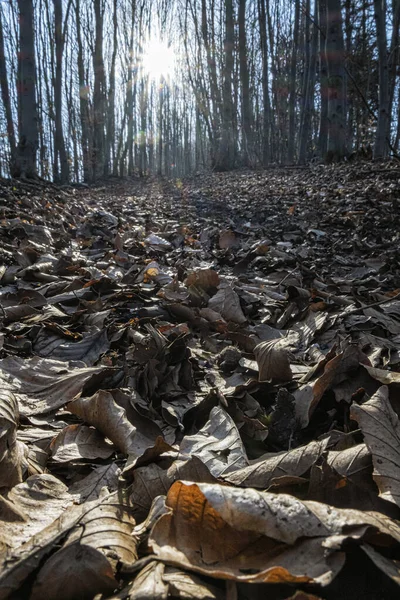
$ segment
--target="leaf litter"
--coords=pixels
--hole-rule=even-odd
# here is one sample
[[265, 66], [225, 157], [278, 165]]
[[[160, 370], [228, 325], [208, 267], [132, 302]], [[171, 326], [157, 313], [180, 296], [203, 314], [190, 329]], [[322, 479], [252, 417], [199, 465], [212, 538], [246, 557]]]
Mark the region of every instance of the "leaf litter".
[[94, 599], [189, 598], [297, 598], [398, 598], [400, 581], [400, 387], [399, 166], [362, 163], [355, 165], [197, 175], [183, 182], [132, 179], [90, 188], [59, 188], [38, 182], [0, 182], [0, 271], [0, 507], [0, 598]]

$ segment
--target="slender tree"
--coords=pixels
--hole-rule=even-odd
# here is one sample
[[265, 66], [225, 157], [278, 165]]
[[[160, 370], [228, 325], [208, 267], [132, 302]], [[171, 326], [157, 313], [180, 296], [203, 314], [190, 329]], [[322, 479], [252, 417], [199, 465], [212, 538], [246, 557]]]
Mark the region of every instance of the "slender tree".
[[38, 121], [36, 99], [36, 75], [35, 56], [33, 0], [18, 0], [19, 20], [19, 42], [18, 65], [18, 127], [19, 137], [14, 164], [12, 166], [12, 175], [21, 177], [37, 177], [37, 171], [36, 158], [38, 146]]
[[374, 13], [376, 25], [376, 31], [378, 51], [379, 81], [379, 100], [378, 117], [373, 154], [375, 159], [387, 157], [388, 152], [388, 147], [390, 124], [390, 107], [389, 84], [389, 76], [387, 51], [386, 14], [387, 7], [386, 0], [374, 0]]
[[344, 48], [342, 23], [341, 0], [327, 0], [327, 29], [326, 48], [328, 71], [328, 144], [326, 157], [328, 161], [340, 161], [346, 156], [346, 114]]

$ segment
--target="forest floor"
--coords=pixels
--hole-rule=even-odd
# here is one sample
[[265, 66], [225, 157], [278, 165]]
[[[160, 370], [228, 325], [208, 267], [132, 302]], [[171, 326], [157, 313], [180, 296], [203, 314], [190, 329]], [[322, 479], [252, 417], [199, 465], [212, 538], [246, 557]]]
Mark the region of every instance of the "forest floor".
[[182, 598], [201, 599], [398, 599], [400, 577], [400, 164], [388, 162], [198, 175], [186, 180], [117, 180], [88, 188], [61, 188], [36, 182], [0, 181], [0, 555], [0, 598], [41, 600]]

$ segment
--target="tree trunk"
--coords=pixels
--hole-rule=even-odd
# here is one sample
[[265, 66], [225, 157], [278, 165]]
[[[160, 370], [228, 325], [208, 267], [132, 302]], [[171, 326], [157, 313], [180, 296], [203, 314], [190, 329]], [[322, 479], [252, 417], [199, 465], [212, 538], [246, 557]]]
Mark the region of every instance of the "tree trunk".
[[81, 126], [81, 142], [83, 169], [83, 178], [86, 183], [92, 181], [91, 164], [90, 159], [92, 144], [89, 126], [89, 89], [85, 77], [84, 61], [80, 14], [80, 0], [75, 0], [75, 4], [76, 26], [78, 51], [77, 60], [79, 83], [80, 122]]
[[249, 75], [247, 53], [246, 26], [245, 16], [246, 12], [246, 0], [239, 0], [238, 22], [239, 24], [239, 51], [240, 71], [241, 93], [241, 111], [242, 131], [243, 153], [244, 162], [246, 166], [253, 166], [253, 160], [252, 120], [250, 96]]
[[109, 171], [113, 172], [113, 166], [115, 162], [115, 90], [116, 68], [116, 63], [118, 44], [118, 31], [117, 8], [117, 0], [113, 0], [113, 49], [111, 61], [108, 98], [107, 115], [107, 126], [104, 169], [104, 175], [108, 177]]
[[386, 13], [386, 0], [374, 0], [374, 13], [376, 25], [376, 31], [378, 51], [379, 77], [379, 99], [378, 120], [376, 130], [373, 154], [374, 159], [385, 158], [388, 154], [389, 145], [390, 121], [389, 107], [390, 103], [389, 94], [389, 78], [387, 52]]
[[34, 39], [34, 25], [33, 0], [18, 0], [19, 16], [19, 43], [18, 66], [18, 119], [19, 139], [16, 154], [16, 158], [12, 174], [13, 176], [32, 177], [37, 177], [36, 155], [38, 147], [38, 127], [36, 97], [36, 73]]
[[327, 17], [326, 0], [318, 0], [319, 16], [319, 71], [320, 93], [320, 107], [319, 124], [318, 147], [318, 154], [320, 158], [325, 158], [327, 153], [328, 141], [328, 75], [326, 49], [327, 27]]
[[[310, 52], [307, 71], [307, 77], [306, 82], [302, 116], [302, 122], [300, 134], [299, 159], [299, 164], [304, 164], [309, 156], [310, 131], [312, 115], [314, 107], [314, 95], [316, 67], [316, 61], [318, 38], [318, 31], [316, 22], [318, 9], [317, 0], [315, 0], [314, 7], [314, 19], [309, 25], [312, 31], [310, 41]], [[306, 20], [309, 20], [309, 14], [306, 14]]]
[[103, 12], [101, 0], [94, 0], [95, 20], [95, 48], [93, 60], [94, 76], [93, 115], [93, 140], [92, 165], [94, 180], [103, 175], [105, 159], [105, 134], [104, 130], [105, 120], [105, 76], [103, 58]]
[[329, 162], [336, 162], [342, 160], [346, 154], [346, 118], [344, 48], [342, 22], [341, 4], [340, 0], [327, 0], [327, 32], [326, 47], [328, 71], [328, 143], [326, 159]]
[[295, 116], [296, 94], [296, 69], [299, 34], [300, 4], [300, 2], [295, 2], [294, 28], [293, 37], [293, 43], [291, 59], [290, 74], [289, 99], [289, 122], [288, 145], [288, 163], [290, 164], [294, 162], [295, 146]]
[[14, 126], [9, 89], [7, 67], [5, 57], [4, 39], [3, 32], [2, 12], [0, 9], [0, 81], [2, 98], [6, 121], [8, 141], [10, 149], [10, 154], [9, 161], [10, 171], [13, 171], [16, 153], [16, 142]]
[[265, 5], [264, 0], [258, 0], [259, 30], [260, 28], [260, 42], [262, 57], [262, 83], [263, 105], [263, 117], [262, 121], [263, 125], [262, 142], [262, 160], [264, 167], [270, 162], [270, 139], [269, 132], [271, 113], [269, 90], [269, 75], [268, 56], [267, 33], [267, 26]]
[[[64, 44], [62, 20], [62, 0], [53, 0], [54, 12], [55, 38], [56, 66], [55, 70], [54, 93], [55, 126], [54, 145], [54, 161], [55, 167], [54, 172], [55, 180], [64, 183], [69, 180], [69, 167], [64, 138], [62, 118], [62, 78], [63, 72], [62, 68]], [[58, 177], [59, 173], [58, 164], [60, 168], [61, 173]]]
[[234, 35], [234, 13], [232, 0], [225, 0], [225, 33], [224, 56], [224, 71], [223, 75], [224, 79], [223, 88], [223, 105], [222, 128], [220, 143], [215, 169], [222, 171], [230, 170], [234, 167], [235, 157], [235, 153], [233, 129], [233, 116], [232, 83], [234, 61], [233, 57]]

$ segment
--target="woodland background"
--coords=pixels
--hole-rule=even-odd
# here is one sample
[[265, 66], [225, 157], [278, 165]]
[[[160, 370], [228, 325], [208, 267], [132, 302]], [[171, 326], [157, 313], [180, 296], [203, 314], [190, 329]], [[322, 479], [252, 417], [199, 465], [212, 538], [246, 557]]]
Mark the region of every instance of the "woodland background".
[[[312, 158], [335, 162], [356, 153], [382, 158], [398, 153], [400, 144], [399, 51], [400, 0], [306, 0], [302, 2], [259, 0], [5, 0], [0, 3], [0, 53], [1, 105], [0, 175], [36, 175], [59, 182], [91, 182], [102, 177], [153, 173], [178, 177], [203, 169], [229, 170], [236, 167], [304, 163]], [[147, 43], [156, 38], [169, 45], [175, 55], [174, 70], [158, 78], [145, 71], [143, 57]]]

